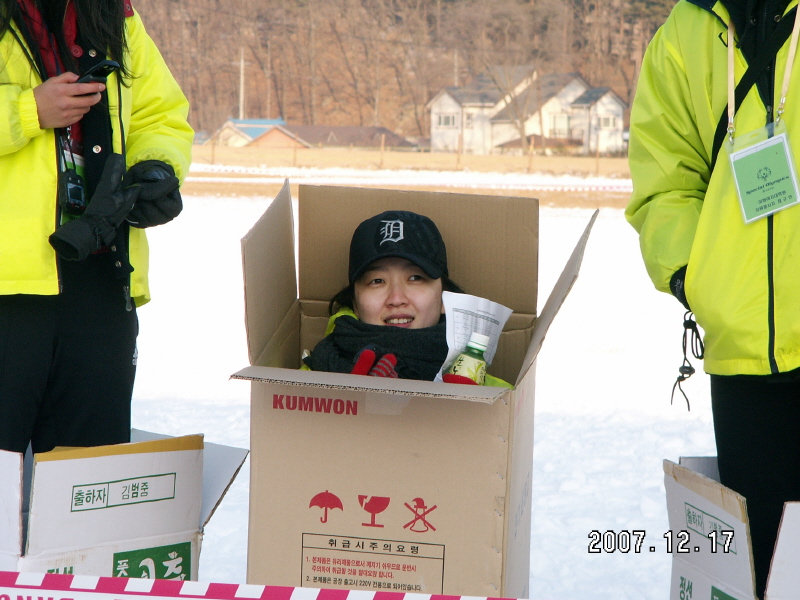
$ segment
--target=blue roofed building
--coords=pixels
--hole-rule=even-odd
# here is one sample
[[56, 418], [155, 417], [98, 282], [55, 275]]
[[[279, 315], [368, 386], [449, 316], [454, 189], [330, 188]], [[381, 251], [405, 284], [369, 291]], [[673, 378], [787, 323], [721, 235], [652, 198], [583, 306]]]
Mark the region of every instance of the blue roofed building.
[[281, 118], [276, 119], [228, 119], [211, 137], [209, 141], [221, 145], [240, 147], [247, 146], [254, 140], [275, 127], [286, 125], [286, 122]]

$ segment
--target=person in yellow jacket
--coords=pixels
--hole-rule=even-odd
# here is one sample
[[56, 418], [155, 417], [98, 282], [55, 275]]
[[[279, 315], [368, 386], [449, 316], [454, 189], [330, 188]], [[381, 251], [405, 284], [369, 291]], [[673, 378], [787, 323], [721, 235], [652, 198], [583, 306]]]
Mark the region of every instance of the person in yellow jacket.
[[800, 157], [800, 65], [791, 53], [789, 36], [795, 23], [797, 0], [680, 0], [646, 51], [631, 112], [629, 159], [634, 191], [625, 216], [639, 233], [641, 250], [649, 276], [658, 290], [674, 294], [694, 316], [704, 332], [704, 369], [710, 374], [712, 406], [721, 482], [747, 497], [758, 594], [762, 596], [784, 501], [800, 499], [800, 315], [800, 207], [792, 205], [797, 201], [796, 164], [790, 156]]
[[[324, 338], [304, 360], [303, 369], [433, 381], [448, 354], [444, 316], [443, 291], [464, 293], [449, 277], [445, 244], [437, 227], [428, 217], [407, 211], [387, 211], [363, 221], [356, 229], [351, 240], [349, 259], [349, 284], [331, 299], [329, 309], [330, 317]], [[484, 385], [513, 387], [500, 379], [487, 375]]]
[[[193, 133], [187, 121], [188, 103], [128, 0], [0, 0], [0, 232], [0, 414], [0, 447], [23, 453], [30, 442], [35, 452], [47, 451], [58, 445], [89, 446], [129, 441], [130, 405], [136, 365], [137, 307], [148, 301], [148, 249], [144, 228], [167, 223], [182, 210], [179, 186], [188, 171]], [[79, 77], [105, 60], [112, 71], [78, 83]]]

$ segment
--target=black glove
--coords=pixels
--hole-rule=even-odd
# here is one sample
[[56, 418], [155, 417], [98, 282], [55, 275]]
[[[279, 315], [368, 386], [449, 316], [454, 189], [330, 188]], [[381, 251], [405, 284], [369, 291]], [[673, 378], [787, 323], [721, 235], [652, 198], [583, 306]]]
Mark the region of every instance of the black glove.
[[127, 217], [128, 222], [134, 227], [143, 228], [164, 224], [175, 218], [182, 211], [182, 201], [179, 189], [179, 181], [170, 165], [158, 160], [148, 160], [136, 164], [127, 171], [124, 181], [125, 187], [137, 187], [141, 190], [136, 203]]
[[674, 273], [670, 281], [670, 291], [681, 303], [687, 310], [691, 311], [691, 309], [686, 298], [684, 283], [686, 275], [686, 265]]
[[62, 225], [49, 238], [50, 243], [60, 257], [69, 260], [83, 260], [91, 253], [111, 244], [116, 236], [116, 230], [127, 216], [135, 202], [140, 191], [137, 187], [125, 189], [121, 186], [125, 168], [125, 160], [121, 154], [113, 154], [108, 157], [96, 189], [83, 215]]

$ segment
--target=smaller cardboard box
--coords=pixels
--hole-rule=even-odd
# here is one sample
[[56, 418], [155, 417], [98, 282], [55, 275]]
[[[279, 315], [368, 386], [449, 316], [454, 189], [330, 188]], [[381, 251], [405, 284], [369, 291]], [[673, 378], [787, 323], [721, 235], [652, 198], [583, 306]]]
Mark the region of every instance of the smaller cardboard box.
[[[719, 476], [715, 457], [683, 457], [678, 465], [668, 460], [664, 461], [665, 483], [671, 540], [660, 540], [673, 555], [670, 600], [687, 600], [694, 598], [717, 600], [755, 600], [755, 581], [746, 502], [744, 497], [719, 483]], [[800, 570], [797, 565], [800, 554], [800, 502], [788, 502], [785, 506], [769, 574], [765, 596], [767, 600], [787, 600], [800, 598]]]
[[5, 484], [0, 495], [0, 570], [67, 573], [82, 575], [191, 580], [197, 580], [200, 547], [204, 528], [247, 456], [247, 450], [204, 443], [202, 434], [172, 438], [134, 430], [132, 443], [88, 448], [61, 448], [35, 455], [28, 462], [18, 453], [0, 451], [0, 478]]
[[[537, 315], [538, 205], [536, 199], [459, 194], [300, 185], [298, 198], [299, 266], [296, 273], [292, 201], [288, 182], [242, 242], [248, 340], [251, 364], [233, 377], [251, 380], [251, 484], [247, 582], [253, 584], [457, 595], [527, 597], [529, 586], [535, 360], [549, 325], [576, 279], [591, 221], [541, 313]], [[390, 209], [415, 211], [434, 220], [446, 241], [450, 274], [469, 293], [495, 301], [514, 310], [504, 329], [490, 372], [514, 384], [514, 389], [429, 382], [299, 370], [302, 349], [312, 349], [324, 335], [329, 299], [347, 283], [348, 248], [353, 231], [362, 220]]]

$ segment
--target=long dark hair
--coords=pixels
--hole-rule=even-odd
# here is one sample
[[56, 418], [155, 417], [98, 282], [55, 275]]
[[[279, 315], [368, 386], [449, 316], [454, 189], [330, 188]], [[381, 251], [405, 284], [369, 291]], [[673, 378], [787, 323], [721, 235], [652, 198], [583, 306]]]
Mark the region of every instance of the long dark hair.
[[[347, 308], [354, 311], [355, 305], [355, 288], [353, 283], [340, 290], [329, 302], [329, 314], [332, 315], [342, 309]], [[463, 289], [459, 286], [446, 275], [442, 275], [442, 290], [457, 293], [465, 293]]]
[[[130, 73], [123, 60], [127, 47], [124, 30], [124, 11], [123, 0], [34, 0], [50, 32], [55, 36], [61, 60], [67, 69], [79, 73], [76, 60], [72, 55], [64, 40], [63, 31], [63, 21], [68, 1], [74, 3], [76, 8], [79, 34], [86, 43], [104, 53], [121, 65], [123, 74], [129, 78]], [[37, 47], [29, 36], [28, 28], [24, 24], [22, 10], [16, 0], [0, 0], [0, 38], [8, 32], [13, 21], [23, 33], [27, 45], [36, 52]], [[40, 70], [35, 62], [31, 65], [34, 70]], [[29, 60], [35, 60], [35, 56], [29, 56]], [[44, 79], [47, 75], [42, 73]]]

